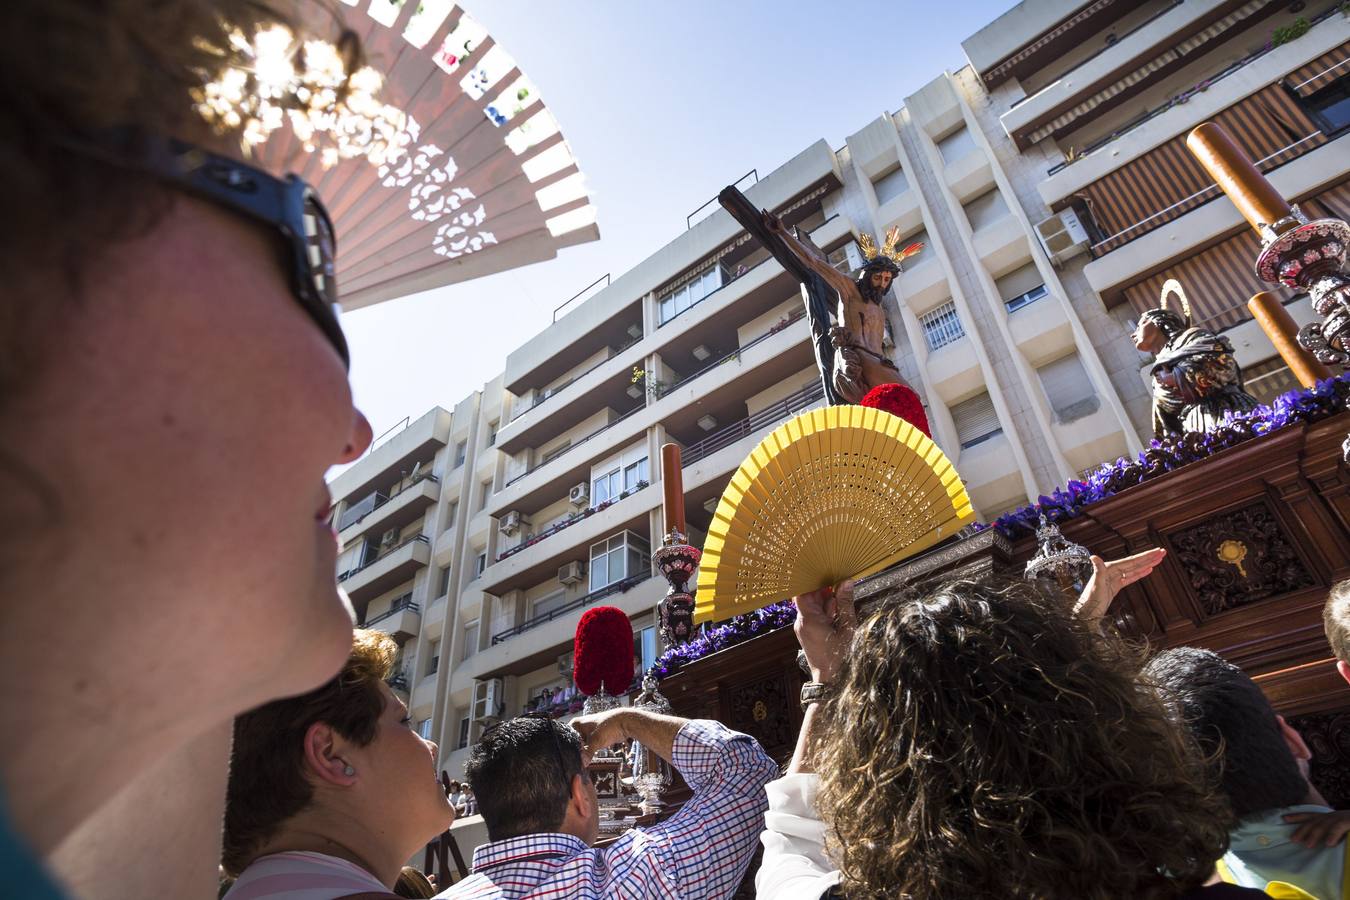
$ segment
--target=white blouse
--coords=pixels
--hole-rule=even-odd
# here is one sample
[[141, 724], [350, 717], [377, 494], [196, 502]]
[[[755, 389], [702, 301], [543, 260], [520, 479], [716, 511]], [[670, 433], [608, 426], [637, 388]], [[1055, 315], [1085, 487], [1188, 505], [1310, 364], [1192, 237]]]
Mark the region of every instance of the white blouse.
[[829, 889], [840, 882], [841, 874], [825, 853], [825, 825], [817, 818], [815, 802], [820, 780], [816, 774], [796, 774], [785, 776], [766, 785], [769, 807], [765, 815], [766, 829], [761, 837], [765, 851], [756, 878], [756, 889], [758, 900], [818, 900]]

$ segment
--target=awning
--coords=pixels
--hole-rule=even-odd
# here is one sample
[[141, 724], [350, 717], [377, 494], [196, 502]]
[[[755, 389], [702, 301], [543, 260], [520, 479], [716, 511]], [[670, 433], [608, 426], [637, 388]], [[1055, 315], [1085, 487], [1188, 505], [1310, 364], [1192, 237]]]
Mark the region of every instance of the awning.
[[1338, 79], [1350, 74], [1350, 42], [1347, 42], [1293, 72], [1285, 79], [1285, 83], [1300, 96], [1307, 97]]

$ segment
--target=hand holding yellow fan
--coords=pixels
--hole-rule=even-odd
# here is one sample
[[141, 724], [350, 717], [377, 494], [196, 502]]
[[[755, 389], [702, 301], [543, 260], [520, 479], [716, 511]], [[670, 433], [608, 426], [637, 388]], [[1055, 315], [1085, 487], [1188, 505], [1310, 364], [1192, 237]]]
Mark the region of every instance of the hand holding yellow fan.
[[878, 409], [846, 404], [808, 411], [780, 426], [755, 448], [733, 476], [718, 505], [705, 542], [697, 586], [695, 621], [721, 619], [848, 579], [865, 578], [954, 534], [975, 516], [957, 472], [936, 443], [903, 419]]

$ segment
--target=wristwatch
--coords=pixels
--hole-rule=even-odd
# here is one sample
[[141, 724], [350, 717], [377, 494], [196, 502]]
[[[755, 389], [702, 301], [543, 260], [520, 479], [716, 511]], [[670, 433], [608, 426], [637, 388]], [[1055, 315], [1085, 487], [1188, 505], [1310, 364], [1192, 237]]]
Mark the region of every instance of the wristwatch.
[[801, 687], [800, 701], [804, 710], [811, 704], [823, 700], [828, 690], [828, 685], [818, 682], [807, 682]]

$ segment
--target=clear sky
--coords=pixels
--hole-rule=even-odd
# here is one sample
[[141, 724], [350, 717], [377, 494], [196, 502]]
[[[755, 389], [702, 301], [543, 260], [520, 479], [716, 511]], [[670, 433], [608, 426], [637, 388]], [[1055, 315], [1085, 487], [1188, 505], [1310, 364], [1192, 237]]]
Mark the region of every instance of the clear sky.
[[617, 277], [686, 230], [686, 216], [752, 168], [765, 175], [822, 137], [833, 147], [943, 72], [966, 64], [959, 42], [1012, 6], [1012, 0], [948, 0], [944, 2], [849, 0], [628, 0], [459, 0], [464, 9], [482, 23], [540, 89], [580, 164], [599, 214], [600, 241], [563, 250], [555, 260], [354, 311], [343, 317], [353, 353], [352, 379], [357, 403], [366, 412], [377, 436], [407, 416], [416, 418], [436, 404], [449, 408], [502, 370], [507, 353], [550, 325], [554, 308], [607, 272]]

